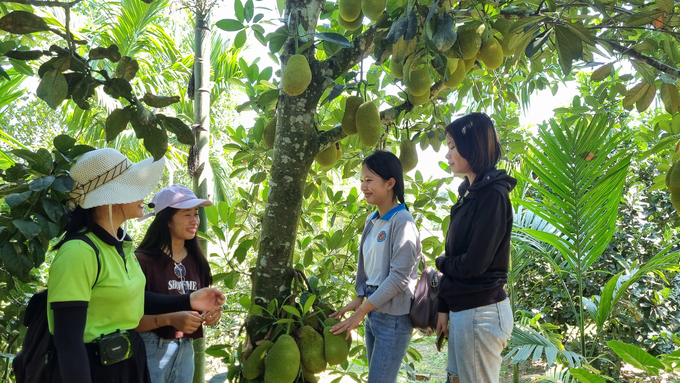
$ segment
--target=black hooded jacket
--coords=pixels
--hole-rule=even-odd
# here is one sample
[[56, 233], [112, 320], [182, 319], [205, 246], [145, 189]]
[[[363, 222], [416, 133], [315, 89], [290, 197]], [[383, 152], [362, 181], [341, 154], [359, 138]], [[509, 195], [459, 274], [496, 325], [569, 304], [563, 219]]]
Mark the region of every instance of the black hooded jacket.
[[452, 207], [450, 221], [445, 244], [445, 254], [436, 258], [436, 266], [444, 275], [440, 283], [438, 312], [461, 311], [500, 302], [507, 297], [503, 287], [507, 281], [510, 251], [510, 244], [513, 222], [513, 209], [510, 202], [509, 193], [515, 186], [517, 181], [503, 170], [494, 169], [477, 177], [471, 187], [467, 179], [459, 186], [459, 198], [456, 204]]

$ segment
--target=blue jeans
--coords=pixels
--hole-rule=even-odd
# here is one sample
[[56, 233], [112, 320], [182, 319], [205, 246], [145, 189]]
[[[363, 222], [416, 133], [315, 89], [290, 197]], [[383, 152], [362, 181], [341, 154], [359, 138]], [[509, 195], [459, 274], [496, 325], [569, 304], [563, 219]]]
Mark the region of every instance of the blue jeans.
[[[369, 369], [368, 379], [367, 383], [396, 383], [399, 370], [411, 339], [413, 329], [408, 314], [395, 316], [381, 313], [374, 309], [367, 316], [365, 322], [365, 339]], [[377, 290], [370, 287], [367, 291], [367, 297]]]
[[193, 380], [194, 370], [194, 352], [192, 342], [190, 338], [166, 339], [161, 338], [152, 332], [144, 332], [140, 334], [145, 342], [147, 361], [152, 383], [189, 383]]
[[509, 299], [497, 303], [458, 312], [450, 312], [449, 331], [448, 361], [447, 372], [459, 377], [460, 383], [498, 383], [502, 361], [501, 352], [505, 347], [513, 329], [513, 315]]

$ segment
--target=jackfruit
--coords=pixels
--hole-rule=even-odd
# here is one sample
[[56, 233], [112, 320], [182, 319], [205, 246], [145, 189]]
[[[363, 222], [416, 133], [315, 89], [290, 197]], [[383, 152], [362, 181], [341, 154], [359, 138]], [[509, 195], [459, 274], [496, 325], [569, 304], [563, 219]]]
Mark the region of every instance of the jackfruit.
[[389, 66], [390, 70], [394, 76], [398, 79], [402, 79], [403, 77], [403, 63], [400, 63], [395, 60], [393, 54], [393, 58], [390, 60], [390, 64]]
[[473, 58], [462, 61], [464, 62], [465, 73], [469, 72], [475, 65], [476, 58], [474, 56]]
[[265, 366], [264, 379], [264, 383], [293, 383], [298, 375], [300, 364], [300, 352], [294, 339], [286, 334], [282, 334], [271, 348], [267, 354], [264, 361]]
[[349, 22], [355, 21], [359, 16], [361, 12], [361, 0], [338, 0], [338, 4], [339, 16], [343, 19]]
[[410, 140], [403, 140], [400, 145], [400, 152], [399, 159], [401, 163], [403, 168], [403, 172], [406, 173], [410, 171], [416, 167], [418, 163], [418, 159], [416, 147], [414, 142]]
[[509, 34], [509, 24], [507, 19], [501, 17], [501, 18], [496, 19], [492, 24], [492, 28], [496, 30], [501, 33], [504, 37]]
[[318, 153], [315, 159], [318, 164], [324, 167], [329, 167], [333, 165], [337, 160], [337, 150], [335, 145], [332, 145]]
[[412, 70], [417, 68], [420, 64], [418, 59], [419, 55], [417, 52], [408, 56], [405, 61], [403, 65], [403, 79], [404, 85], [409, 86], [410, 82], [410, 74]]
[[312, 75], [310, 67], [306, 57], [300, 54], [297, 54], [290, 57], [284, 70], [282, 78], [282, 88], [289, 96], [297, 96], [303, 93], [307, 88], [311, 82], [312, 78]]
[[315, 305], [324, 312], [325, 315], [328, 316], [337, 311], [335, 309], [329, 302], [323, 300], [319, 300]]
[[386, 0], [362, 0], [361, 4], [361, 8], [365, 16], [369, 18], [370, 20], [375, 21], [382, 15], [385, 9], [386, 4]]
[[368, 101], [363, 103], [358, 107], [356, 115], [356, 122], [357, 132], [362, 143], [366, 146], [372, 146], [376, 144], [380, 138], [383, 131], [378, 108], [373, 102]]
[[409, 93], [415, 96], [421, 96], [424, 94], [429, 92], [431, 83], [432, 80], [430, 76], [429, 67], [425, 64], [421, 63], [415, 68], [410, 71], [409, 78]]
[[358, 96], [351, 96], [347, 98], [345, 104], [345, 108], [341, 124], [343, 132], [344, 133], [349, 136], [357, 133], [356, 120], [356, 113], [358, 108], [364, 101], [362, 97]]
[[307, 383], [318, 383], [320, 378], [311, 373], [307, 371], [303, 368], [303, 373], [304, 381]]
[[253, 351], [249, 357], [246, 361], [243, 366], [243, 377], [250, 380], [255, 379], [259, 376], [264, 372], [264, 360], [267, 353], [272, 347], [274, 343], [268, 340], [266, 340], [253, 350]]
[[482, 42], [480, 34], [477, 29], [473, 28], [465, 29], [458, 34], [458, 39], [463, 57], [464, 60], [475, 58], [481, 46]]
[[483, 42], [477, 57], [478, 60], [483, 62], [490, 71], [499, 67], [500, 67], [503, 62], [504, 58], [503, 50], [501, 45], [495, 37], [491, 37]]
[[274, 143], [276, 130], [277, 118], [275, 115], [273, 118], [269, 120], [265, 126], [263, 133], [263, 141], [266, 148], [271, 149]]
[[418, 106], [426, 104], [429, 101], [430, 97], [430, 92], [426, 92], [426, 93], [420, 96], [415, 96], [410, 93], [407, 88], [407, 97], [409, 102], [415, 106]]
[[348, 31], [353, 31], [361, 27], [363, 24], [364, 15], [361, 11], [359, 15], [355, 20], [351, 21], [348, 21], [341, 17], [338, 17], [338, 22], [341, 27]]
[[327, 327], [331, 327], [339, 323], [340, 323], [340, 321], [334, 318], [326, 318], [328, 319], [324, 320], [324, 326]]
[[325, 370], [327, 366], [327, 363], [325, 359], [324, 340], [322, 336], [311, 326], [303, 326], [300, 331], [300, 336], [298, 340], [298, 345], [300, 353], [301, 363], [304, 370], [313, 374], [321, 372]]
[[[448, 78], [444, 83], [447, 87], [452, 88], [457, 88], [459, 84], [463, 81], [467, 72], [465, 62], [458, 60], [455, 70], [451, 70]], [[450, 62], [453, 59], [449, 59]]]
[[456, 58], [447, 58], [447, 67], [451, 73], [455, 72], [455, 71], [457, 68], [460, 61], [460, 59]]
[[349, 350], [345, 338], [345, 333], [335, 335], [330, 332], [330, 326], [324, 328], [324, 336], [325, 358], [329, 365], [337, 365], [342, 363], [347, 360]]
[[671, 197], [671, 202], [676, 210], [680, 215], [680, 166], [677, 161], [669, 170], [666, 177], [666, 184], [669, 190]]

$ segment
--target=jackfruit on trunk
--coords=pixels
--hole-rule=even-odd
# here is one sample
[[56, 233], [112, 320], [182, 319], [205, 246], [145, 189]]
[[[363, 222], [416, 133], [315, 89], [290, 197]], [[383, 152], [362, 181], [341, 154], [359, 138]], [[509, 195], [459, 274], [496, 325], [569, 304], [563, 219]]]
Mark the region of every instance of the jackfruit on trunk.
[[304, 326], [300, 331], [300, 336], [298, 342], [301, 360], [301, 364], [304, 370], [312, 374], [320, 373], [326, 369], [327, 363], [325, 358], [324, 341], [323, 337], [311, 326]]
[[266, 340], [257, 347], [253, 351], [244, 364], [242, 373], [244, 378], [250, 380], [255, 379], [259, 376], [264, 372], [264, 359], [267, 353], [272, 347], [274, 343], [268, 340]]
[[310, 67], [306, 57], [300, 54], [297, 54], [290, 57], [287, 63], [282, 76], [282, 88], [289, 96], [297, 96], [303, 93], [307, 88], [311, 82], [312, 78], [312, 75]]
[[300, 364], [300, 352], [294, 339], [290, 335], [283, 334], [277, 340], [266, 355], [264, 362], [265, 366], [264, 377], [264, 383], [293, 383], [298, 375]]

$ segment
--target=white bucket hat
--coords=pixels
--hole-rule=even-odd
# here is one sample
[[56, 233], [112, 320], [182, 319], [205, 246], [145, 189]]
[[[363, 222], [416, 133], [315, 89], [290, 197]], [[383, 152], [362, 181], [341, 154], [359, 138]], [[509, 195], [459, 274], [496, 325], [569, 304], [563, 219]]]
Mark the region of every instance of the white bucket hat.
[[71, 168], [71, 176], [74, 181], [74, 186], [70, 194], [72, 204], [80, 206], [85, 209], [106, 205], [117, 204], [124, 204], [142, 200], [151, 193], [160, 181], [165, 167], [165, 158], [155, 162], [152, 157], [135, 164], [122, 154], [113, 148], [104, 148], [91, 151], [82, 155]]
[[166, 208], [185, 209], [193, 208], [198, 206], [207, 207], [212, 205], [212, 201], [197, 198], [191, 189], [183, 185], [175, 184], [166, 187], [157, 192], [149, 205], [154, 211], [145, 215], [137, 220], [141, 221], [154, 215], [156, 215]]

